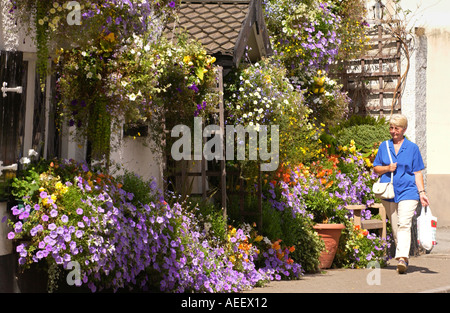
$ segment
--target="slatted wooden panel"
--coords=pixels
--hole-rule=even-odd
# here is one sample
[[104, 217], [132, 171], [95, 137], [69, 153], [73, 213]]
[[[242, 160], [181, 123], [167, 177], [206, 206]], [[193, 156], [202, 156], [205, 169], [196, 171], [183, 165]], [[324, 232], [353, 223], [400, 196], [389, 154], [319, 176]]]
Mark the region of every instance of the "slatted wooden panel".
[[[388, 116], [391, 112], [398, 113], [401, 111], [401, 92], [402, 88], [401, 79], [402, 74], [401, 61], [401, 53], [400, 44], [386, 29], [386, 25], [380, 24], [371, 27], [367, 34], [369, 40], [366, 49], [365, 55], [359, 59], [348, 61], [344, 64], [344, 71], [339, 74], [345, 89], [348, 93], [352, 101], [349, 108], [349, 113], [352, 114], [379, 116]], [[394, 96], [398, 99], [393, 102]]]
[[[193, 170], [192, 163], [183, 160], [175, 162], [171, 161], [166, 155], [166, 166], [175, 166], [175, 189], [179, 194], [184, 195], [188, 194], [193, 195], [198, 195], [205, 199], [208, 197], [208, 192], [211, 191], [208, 184], [213, 177], [217, 177], [219, 181], [219, 191], [221, 204], [224, 218], [227, 219], [227, 211], [228, 201], [238, 198], [239, 214], [242, 221], [246, 221], [246, 217], [251, 216], [250, 219], [256, 222], [259, 230], [262, 230], [262, 184], [260, 171], [255, 188], [241, 178], [238, 171], [226, 171], [226, 165], [225, 154], [222, 160], [214, 161], [207, 161], [202, 153], [202, 160], [196, 162], [201, 163]], [[218, 80], [217, 91], [220, 95], [218, 107], [214, 111], [218, 116], [218, 121], [222, 134], [225, 134], [225, 118], [226, 112], [224, 108], [223, 97], [223, 71], [222, 67], [218, 67]], [[245, 198], [251, 193], [255, 194], [257, 198], [257, 206], [256, 210], [251, 210], [245, 203]], [[194, 193], [190, 191], [190, 185], [194, 179], [200, 179], [200, 193]], [[242, 187], [237, 191], [235, 190], [236, 184]], [[166, 167], [165, 176], [167, 178], [168, 169]], [[205, 138], [203, 144], [207, 141]], [[225, 147], [225, 141], [222, 146]]]
[[[166, 161], [165, 166], [175, 166], [175, 188], [178, 193], [183, 195], [190, 194], [194, 194], [189, 189], [190, 184], [192, 183], [193, 179], [200, 179], [201, 185], [200, 195], [204, 199], [206, 199], [208, 195], [208, 177], [219, 177], [220, 185], [220, 195], [222, 208], [225, 219], [227, 215], [226, 173], [225, 158], [225, 151], [223, 151], [223, 156], [222, 160], [214, 161], [209, 161], [209, 163], [214, 162], [219, 163], [219, 169], [215, 170], [208, 170], [208, 163], [202, 152], [202, 158], [200, 161], [200, 170], [192, 169], [188, 161], [184, 160], [173, 162], [170, 161], [168, 156], [165, 157]], [[225, 113], [223, 99], [223, 68], [219, 66], [217, 68], [217, 82], [216, 91], [219, 95], [219, 102], [217, 107], [212, 111], [217, 115], [220, 131], [225, 135]], [[165, 176], [167, 177], [168, 170], [166, 167], [165, 172]], [[225, 147], [225, 143], [223, 142], [222, 146]], [[169, 131], [165, 131], [167, 136]], [[206, 140], [205, 137], [202, 148]]]

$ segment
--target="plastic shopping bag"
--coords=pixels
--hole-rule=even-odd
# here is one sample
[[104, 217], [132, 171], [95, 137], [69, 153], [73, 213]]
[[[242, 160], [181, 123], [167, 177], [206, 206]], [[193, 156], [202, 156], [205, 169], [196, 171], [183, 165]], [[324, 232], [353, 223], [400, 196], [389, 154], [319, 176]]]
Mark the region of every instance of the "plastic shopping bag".
[[433, 216], [430, 207], [422, 207], [421, 213], [417, 218], [417, 237], [418, 245], [427, 251], [431, 251], [433, 247], [437, 244], [436, 240], [436, 236], [437, 218]]

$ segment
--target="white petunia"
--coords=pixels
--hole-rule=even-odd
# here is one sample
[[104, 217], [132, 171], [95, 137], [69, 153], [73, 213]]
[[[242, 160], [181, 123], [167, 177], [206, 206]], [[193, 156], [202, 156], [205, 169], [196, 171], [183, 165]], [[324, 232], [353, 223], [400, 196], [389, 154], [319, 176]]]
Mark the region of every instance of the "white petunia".
[[27, 157], [23, 157], [18, 161], [22, 164], [28, 164], [32, 161]]

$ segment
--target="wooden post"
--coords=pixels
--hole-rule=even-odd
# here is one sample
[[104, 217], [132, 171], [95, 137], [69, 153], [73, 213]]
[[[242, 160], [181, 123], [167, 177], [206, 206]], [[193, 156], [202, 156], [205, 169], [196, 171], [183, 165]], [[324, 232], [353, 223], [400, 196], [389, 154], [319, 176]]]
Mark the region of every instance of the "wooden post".
[[258, 229], [261, 233], [262, 229], [263, 222], [262, 205], [262, 179], [261, 170], [259, 170], [258, 173], [258, 188], [257, 192], [258, 204]]

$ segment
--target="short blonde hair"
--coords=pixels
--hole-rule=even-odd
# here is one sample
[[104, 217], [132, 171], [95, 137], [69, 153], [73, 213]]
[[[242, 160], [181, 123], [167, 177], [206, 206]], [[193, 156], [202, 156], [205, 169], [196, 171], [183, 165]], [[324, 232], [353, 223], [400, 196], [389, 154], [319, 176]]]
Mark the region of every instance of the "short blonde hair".
[[405, 129], [406, 129], [408, 125], [408, 122], [407, 117], [401, 114], [395, 114], [393, 115], [392, 115], [389, 121], [390, 125], [392, 125], [404, 128]]

